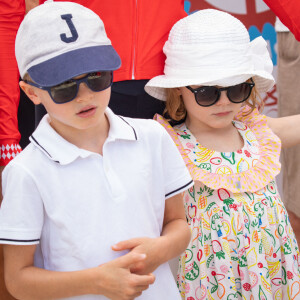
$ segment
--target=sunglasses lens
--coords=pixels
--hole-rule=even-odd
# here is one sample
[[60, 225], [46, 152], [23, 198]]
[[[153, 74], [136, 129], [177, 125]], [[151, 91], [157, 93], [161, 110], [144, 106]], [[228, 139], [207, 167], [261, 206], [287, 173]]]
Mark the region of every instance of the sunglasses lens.
[[215, 103], [218, 98], [219, 94], [219, 92], [217, 88], [213, 86], [204, 86], [197, 89], [196, 99], [198, 104], [202, 106], [210, 106]]
[[230, 87], [228, 90], [228, 97], [231, 101], [235, 103], [239, 103], [244, 101], [248, 99], [250, 95], [252, 89], [251, 85], [250, 85], [246, 83], [242, 83], [235, 86]]
[[112, 81], [112, 72], [94, 72], [96, 73], [92, 73], [88, 76], [87, 81], [89, 88], [94, 91], [101, 91], [108, 88], [111, 85]]
[[57, 86], [52, 87], [51, 90], [51, 95], [53, 100], [57, 103], [59, 103], [59, 104], [68, 102], [75, 98], [75, 97], [77, 93], [77, 84], [78, 83], [74, 82], [69, 81], [71, 82], [66, 82]]

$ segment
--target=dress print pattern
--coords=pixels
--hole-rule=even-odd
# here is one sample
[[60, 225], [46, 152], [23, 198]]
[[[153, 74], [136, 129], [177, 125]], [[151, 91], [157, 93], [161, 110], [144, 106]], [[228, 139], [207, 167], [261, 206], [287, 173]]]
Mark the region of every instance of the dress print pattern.
[[[175, 126], [173, 130], [163, 118], [157, 117], [158, 121], [168, 130], [177, 145], [187, 164], [195, 182], [195, 186], [184, 193], [184, 201], [187, 220], [192, 233], [192, 238], [184, 254], [180, 258], [177, 282], [182, 298], [187, 300], [214, 299], [235, 300], [240, 299], [247, 300], [300, 299], [300, 281], [298, 261], [299, 255], [298, 246], [293, 233], [286, 210], [280, 198], [276, 184], [273, 179], [280, 169], [279, 159], [280, 143], [278, 138], [266, 127], [266, 122], [256, 110], [251, 115], [233, 123], [244, 140], [243, 148], [235, 152], [219, 152], [205, 148], [199, 143], [184, 124]], [[274, 162], [269, 164], [270, 170], [257, 169], [260, 162], [269, 158], [263, 156], [262, 151], [268, 152], [272, 149], [262, 148], [261, 143], [262, 139], [271, 139], [266, 145], [271, 142]], [[253, 188], [249, 192], [249, 181]], [[262, 181], [269, 182], [261, 187]], [[259, 135], [255, 127], [259, 127]]]

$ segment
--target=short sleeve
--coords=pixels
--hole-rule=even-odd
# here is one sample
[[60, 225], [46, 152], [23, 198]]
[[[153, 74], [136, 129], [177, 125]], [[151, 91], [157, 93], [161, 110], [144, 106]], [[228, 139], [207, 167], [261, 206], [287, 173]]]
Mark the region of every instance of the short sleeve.
[[161, 127], [163, 131], [162, 134], [162, 159], [163, 169], [165, 181], [165, 194], [166, 198], [169, 198], [188, 189], [194, 185], [194, 183], [184, 162], [175, 144], [165, 129]]
[[4, 169], [2, 181], [3, 193], [4, 197], [0, 209], [0, 243], [4, 244], [27, 245], [39, 243], [44, 220], [44, 213], [43, 204], [35, 181], [29, 172], [23, 167], [13, 162], [12, 162]]

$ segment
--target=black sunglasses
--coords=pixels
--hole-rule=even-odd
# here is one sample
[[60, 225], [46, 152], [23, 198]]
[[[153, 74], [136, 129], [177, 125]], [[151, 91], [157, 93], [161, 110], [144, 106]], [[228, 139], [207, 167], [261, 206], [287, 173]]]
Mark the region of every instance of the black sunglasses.
[[75, 99], [77, 95], [79, 88], [80, 83], [84, 82], [88, 87], [90, 89], [95, 92], [99, 92], [106, 89], [112, 85], [113, 79], [113, 71], [99, 71], [98, 72], [94, 72], [88, 74], [82, 78], [78, 79], [71, 79], [58, 85], [50, 87], [43, 87], [33, 82], [25, 80], [23, 81], [31, 85], [37, 87], [48, 92], [51, 98], [55, 103], [60, 104], [66, 103], [71, 101]]
[[220, 98], [222, 91], [227, 91], [227, 96], [229, 100], [233, 103], [241, 103], [247, 100], [250, 96], [252, 90], [255, 85], [251, 78], [252, 83], [245, 82], [237, 85], [222, 88], [218, 88], [214, 86], [202, 86], [196, 89], [191, 88], [189, 85], [185, 87], [190, 90], [194, 94], [197, 104], [204, 107], [208, 107], [214, 105]]

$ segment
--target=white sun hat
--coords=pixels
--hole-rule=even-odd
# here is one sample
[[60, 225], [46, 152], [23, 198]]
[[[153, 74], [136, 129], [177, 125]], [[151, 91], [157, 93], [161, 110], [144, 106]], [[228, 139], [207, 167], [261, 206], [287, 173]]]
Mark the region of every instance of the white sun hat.
[[145, 89], [147, 93], [156, 98], [165, 101], [166, 99], [166, 88], [170, 88], [181, 87], [191, 85], [207, 85], [212, 86], [216, 85], [224, 87], [238, 84], [243, 82], [252, 77], [255, 83], [258, 92], [266, 92], [273, 86], [275, 82], [272, 75], [273, 65], [267, 47], [266, 41], [261, 37], [259, 37], [250, 42], [249, 34], [246, 28], [238, 19], [227, 13], [218, 10], [210, 9], [201, 10], [178, 21], [171, 30], [167, 41], [164, 46], [163, 50], [166, 56], [164, 71], [164, 75], [157, 76], [152, 79], [146, 84]]

